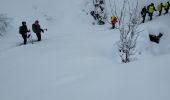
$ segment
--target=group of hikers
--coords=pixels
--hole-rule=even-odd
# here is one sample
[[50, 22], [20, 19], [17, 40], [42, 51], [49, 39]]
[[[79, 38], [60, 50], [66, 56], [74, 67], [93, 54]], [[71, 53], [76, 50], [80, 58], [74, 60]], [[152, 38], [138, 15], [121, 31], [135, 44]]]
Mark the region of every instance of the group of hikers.
[[[168, 0], [164, 5], [162, 2], [159, 4], [158, 3], [157, 9], [155, 8], [154, 3], [152, 3], [146, 7], [145, 5], [141, 11], [141, 15], [143, 19], [142, 22], [143, 24], [145, 21], [145, 20], [147, 13], [150, 19], [151, 20], [152, 20], [153, 14], [156, 11], [160, 12], [159, 13], [159, 15], [160, 17], [164, 8], [165, 13], [163, 14], [167, 14], [169, 10], [170, 6], [170, 4]], [[104, 10], [104, 1], [102, 0], [95, 0], [96, 3], [94, 4], [95, 8], [95, 10], [90, 12], [90, 13], [93, 17], [93, 18], [99, 22], [97, 23], [101, 25], [104, 24], [103, 18], [104, 18], [103, 12]], [[21, 27], [20, 25], [19, 32], [22, 36], [24, 40], [24, 44], [27, 44], [27, 38], [28, 38], [32, 35], [30, 34], [26, 34], [31, 31], [29, 30], [28, 29], [25, 20], [24, 22], [23, 20], [22, 25]], [[41, 32], [45, 33], [44, 32], [44, 31], [39, 24], [39, 22], [37, 19], [32, 25], [32, 31], [36, 34], [38, 41], [41, 41]], [[112, 29], [114, 29], [117, 22], [117, 17], [112, 15], [111, 20]]]
[[146, 6], [144, 6], [141, 12], [141, 15], [143, 19], [142, 22], [143, 24], [145, 21], [146, 16], [147, 12], [150, 19], [151, 20], [152, 20], [153, 14], [156, 10], [157, 11], [159, 12], [159, 16], [161, 16], [163, 9], [164, 8], [165, 13], [163, 14], [167, 14], [169, 10], [170, 6], [170, 4], [168, 0], [164, 5], [161, 1], [161, 3], [157, 5], [157, 9], [155, 8], [154, 3], [151, 3], [151, 4], [147, 6], [147, 9]]
[[[157, 6], [157, 10], [156, 9], [153, 2], [152, 4], [151, 2], [151, 4], [147, 6], [147, 9], [145, 5], [141, 12], [141, 15], [143, 19], [142, 22], [143, 24], [145, 21], [146, 16], [148, 13], [148, 15], [151, 21], [153, 16], [154, 11], [157, 11], [159, 12], [159, 16], [161, 16], [163, 9], [164, 7], [165, 13], [163, 14], [167, 14], [169, 10], [170, 6], [170, 4], [168, 0], [165, 4], [161, 3]], [[111, 21], [112, 29], [116, 28], [115, 27], [116, 22], [117, 24], [117, 17], [116, 16], [112, 16], [111, 19]]]
[[[31, 34], [26, 34], [31, 31], [27, 28], [26, 21], [22, 21], [22, 26], [19, 27], [19, 32], [21, 35], [24, 41], [24, 45], [27, 44], [27, 38], [30, 38]], [[37, 41], [41, 41], [41, 32], [45, 33], [44, 32], [44, 31], [41, 27], [38, 20], [36, 20], [32, 25], [32, 31], [36, 34], [37, 38]]]

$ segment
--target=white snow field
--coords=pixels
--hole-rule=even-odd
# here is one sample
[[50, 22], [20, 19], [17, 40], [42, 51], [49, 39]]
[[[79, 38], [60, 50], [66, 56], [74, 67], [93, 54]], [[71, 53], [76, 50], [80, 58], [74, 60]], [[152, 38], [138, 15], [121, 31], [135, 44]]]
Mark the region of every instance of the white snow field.
[[[135, 59], [131, 62], [126, 64], [121, 63], [117, 54], [115, 43], [119, 40], [119, 33], [115, 30], [109, 30], [110, 25], [108, 24], [101, 26], [91, 24], [93, 19], [89, 16], [83, 10], [86, 4], [86, 0], [17, 0], [13, 1], [9, 0], [2, 0], [0, 4], [0, 12], [5, 14], [14, 19], [10, 27], [3, 37], [0, 37], [0, 100], [170, 100], [170, 27], [170, 14], [164, 15], [160, 17], [154, 17], [153, 20], [140, 25], [138, 29], [145, 30], [140, 33], [137, 43]], [[18, 28], [23, 20], [27, 22], [27, 25], [30, 30], [33, 22], [38, 19], [42, 27], [49, 29], [43, 34], [42, 32], [42, 41], [33, 44], [29, 43], [26, 45], [19, 46], [23, 41], [18, 32]], [[158, 44], [149, 41], [148, 34], [159, 34], [159, 32], [163, 32], [163, 36]], [[151, 3], [149, 0], [140, 0], [141, 7], [146, 4]], [[32, 31], [33, 39], [37, 40], [35, 35]], [[152, 2], [158, 3], [159, 0], [153, 0]]]

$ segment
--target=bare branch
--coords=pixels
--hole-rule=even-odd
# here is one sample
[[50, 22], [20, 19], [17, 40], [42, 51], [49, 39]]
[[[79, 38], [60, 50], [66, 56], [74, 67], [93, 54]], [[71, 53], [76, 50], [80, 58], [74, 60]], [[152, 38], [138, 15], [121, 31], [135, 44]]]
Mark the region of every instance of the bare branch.
[[129, 0], [124, 0], [123, 3], [123, 4], [120, 14], [119, 19], [119, 23], [118, 28], [120, 32], [120, 40], [118, 46], [119, 48], [118, 49], [120, 53], [121, 54], [119, 54], [122, 60], [122, 62], [126, 63], [130, 61], [130, 60], [131, 55], [135, 55], [132, 53], [134, 53], [136, 45], [137, 39], [139, 35], [138, 33], [142, 32], [140, 31], [136, 31], [139, 24], [139, 19], [138, 21], [139, 16], [138, 11], [138, 0], [134, 8], [133, 7], [130, 3]]

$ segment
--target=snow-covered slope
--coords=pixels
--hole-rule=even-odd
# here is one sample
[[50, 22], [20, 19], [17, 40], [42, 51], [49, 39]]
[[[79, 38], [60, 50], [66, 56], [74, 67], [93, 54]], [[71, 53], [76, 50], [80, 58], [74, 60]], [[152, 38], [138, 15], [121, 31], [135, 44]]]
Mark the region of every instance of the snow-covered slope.
[[[141, 30], [145, 30], [140, 34], [140, 38], [138, 40], [140, 45], [137, 46], [141, 49], [140, 50], [145, 54], [143, 55], [153, 55], [155, 56], [166, 55], [170, 53], [170, 45], [168, 44], [170, 41], [170, 32], [169, 28], [170, 24], [170, 20], [168, 20], [170, 16], [168, 15], [164, 16], [164, 15], [160, 17], [155, 17], [155, 19], [153, 21], [149, 22], [146, 23], [141, 25]], [[158, 35], [159, 33], [163, 33], [163, 36], [160, 41], [159, 45], [155, 43], [149, 41], [148, 33], [149, 34], [153, 34]]]
[[[27, 1], [19, 0], [13, 3], [9, 0], [4, 0], [0, 5], [1, 11], [8, 14], [9, 16], [13, 17], [13, 23], [11, 28], [5, 36], [0, 38], [0, 100], [170, 100], [170, 77], [170, 72], [169, 62], [170, 54], [170, 45], [168, 44], [170, 41], [170, 35], [169, 22], [170, 15], [164, 15], [160, 17], [156, 17], [152, 22], [147, 22], [144, 24], [140, 25], [140, 30], [146, 30], [139, 34], [137, 49], [139, 53], [136, 57], [138, 58], [131, 63], [125, 64], [119, 63], [117, 58], [115, 44], [119, 39], [119, 35], [116, 30], [108, 30], [109, 25], [101, 26], [95, 26], [91, 25], [91, 18], [83, 12], [85, 1], [83, 0], [74, 0], [70, 1], [66, 0], [52, 0], [48, 1], [32, 0]], [[29, 28], [31, 28], [31, 24], [38, 18], [43, 28], [48, 28], [48, 31], [41, 35], [43, 38], [41, 42], [37, 42], [34, 44], [29, 44], [22, 46], [18, 46], [22, 40], [22, 39], [18, 33], [18, 27], [21, 23], [22, 20], [26, 20]], [[151, 43], [148, 39], [148, 34], [151, 33], [157, 34], [162, 31], [164, 34], [159, 44]], [[36, 40], [35, 33], [32, 38]], [[144, 4], [149, 3], [149, 1], [145, 1]]]

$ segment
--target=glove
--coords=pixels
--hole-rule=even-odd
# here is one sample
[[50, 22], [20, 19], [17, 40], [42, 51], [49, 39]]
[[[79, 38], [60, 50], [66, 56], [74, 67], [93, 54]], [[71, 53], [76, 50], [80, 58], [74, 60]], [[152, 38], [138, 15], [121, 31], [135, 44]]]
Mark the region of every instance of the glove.
[[41, 30], [44, 34], [44, 30], [42, 29]]

